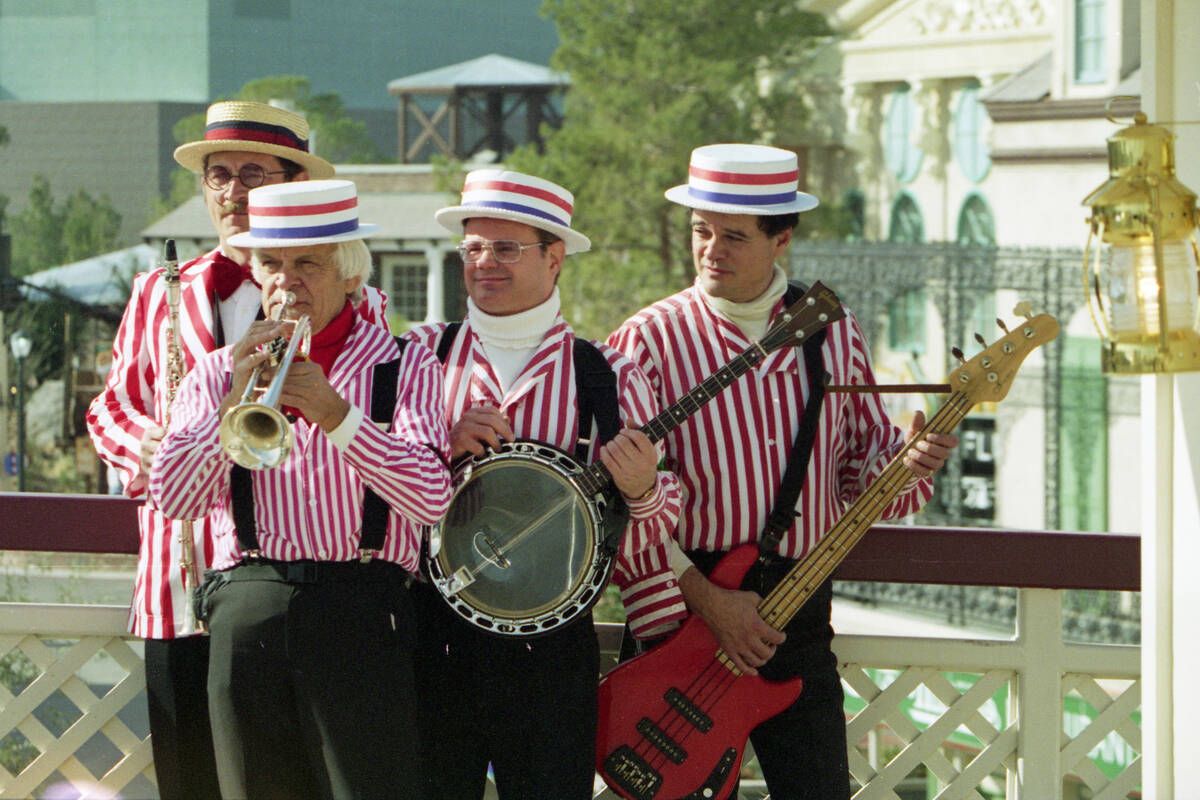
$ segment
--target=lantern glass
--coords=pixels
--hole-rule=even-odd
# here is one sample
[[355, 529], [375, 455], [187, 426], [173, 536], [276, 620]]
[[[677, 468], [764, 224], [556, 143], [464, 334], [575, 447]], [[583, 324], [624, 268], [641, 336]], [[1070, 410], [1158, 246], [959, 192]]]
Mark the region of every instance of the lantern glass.
[[[1160, 277], [1152, 244], [1129, 246], [1113, 246], [1109, 263], [1102, 279], [1111, 302], [1107, 308], [1109, 329], [1115, 341], [1139, 341], [1158, 338], [1162, 329], [1159, 299]], [[1197, 269], [1192, 250], [1186, 242], [1174, 242], [1163, 245], [1162, 282], [1166, 289], [1166, 328], [1168, 333], [1194, 329], [1196, 325], [1198, 292]]]

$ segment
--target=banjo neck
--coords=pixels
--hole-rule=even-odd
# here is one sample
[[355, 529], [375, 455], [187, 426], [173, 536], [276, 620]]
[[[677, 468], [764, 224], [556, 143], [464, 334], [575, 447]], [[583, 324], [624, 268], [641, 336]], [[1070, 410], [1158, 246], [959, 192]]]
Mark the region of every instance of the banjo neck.
[[[815, 282], [803, 296], [778, 315], [774, 324], [761, 339], [736, 356], [666, 409], [639, 428], [653, 443], [657, 443], [715, 397], [760, 363], [771, 353], [787, 345], [799, 345], [808, 340], [816, 331], [846, 315], [835, 293], [819, 282]], [[588, 493], [600, 493], [608, 490], [612, 482], [611, 475], [601, 461], [596, 461], [585, 468], [579, 475], [579, 482]]]

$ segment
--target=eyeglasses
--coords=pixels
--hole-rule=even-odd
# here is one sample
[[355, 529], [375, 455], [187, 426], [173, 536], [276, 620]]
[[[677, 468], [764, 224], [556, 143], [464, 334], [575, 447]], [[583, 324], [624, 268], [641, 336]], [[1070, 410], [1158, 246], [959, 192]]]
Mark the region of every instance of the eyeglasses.
[[488, 243], [481, 240], [471, 240], [461, 244], [456, 248], [465, 262], [470, 263], [476, 263], [482, 257], [485, 250], [490, 250], [498, 263], [514, 263], [520, 260], [525, 249], [540, 246], [541, 242], [524, 244], [511, 240], [501, 240]]
[[223, 166], [214, 166], [204, 169], [203, 181], [207, 186], [215, 191], [220, 191], [226, 188], [235, 177], [247, 189], [255, 188], [264, 185], [268, 175], [279, 174], [286, 174], [286, 170], [269, 171], [256, 164], [246, 164], [235, 174]]

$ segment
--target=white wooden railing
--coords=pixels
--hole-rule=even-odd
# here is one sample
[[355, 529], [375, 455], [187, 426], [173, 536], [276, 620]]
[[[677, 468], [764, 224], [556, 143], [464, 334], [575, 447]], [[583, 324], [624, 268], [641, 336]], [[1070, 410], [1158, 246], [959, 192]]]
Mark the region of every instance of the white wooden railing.
[[[1062, 634], [1062, 591], [1073, 588], [1137, 589], [1137, 541], [1132, 537], [882, 527], [871, 532], [842, 567], [837, 577], [855, 579], [940, 582], [1019, 586], [1016, 635], [1001, 639], [975, 640], [843, 635], [834, 639], [847, 695], [851, 774], [859, 787], [855, 799], [894, 798], [923, 764], [934, 798], [1050, 800], [1083, 796], [1106, 800], [1140, 796], [1139, 655], [1137, 646], [1066, 644]], [[141, 645], [125, 633], [125, 607], [0, 603], [0, 655], [23, 680], [11, 689], [0, 683], [0, 759], [16, 768], [0, 767], [0, 798], [59, 797], [153, 798], [156, 794], [148, 733], [145, 729]], [[46, 548], [128, 553], [131, 547], [114, 528], [133, 522], [129, 507], [45, 496], [14, 502], [0, 494], [0, 549], [29, 549], [32, 541]], [[620, 636], [617, 626], [600, 624], [602, 646], [611, 659]], [[39, 502], [56, 507], [54, 542], [45, 533], [46, 510]], [[75, 525], [91, 525], [90, 536], [62, 536]], [[754, 781], [745, 781], [743, 797], [751, 797]], [[1123, 752], [1115, 771], [1111, 751]], [[1071, 575], [1059, 574], [1069, 562]]]

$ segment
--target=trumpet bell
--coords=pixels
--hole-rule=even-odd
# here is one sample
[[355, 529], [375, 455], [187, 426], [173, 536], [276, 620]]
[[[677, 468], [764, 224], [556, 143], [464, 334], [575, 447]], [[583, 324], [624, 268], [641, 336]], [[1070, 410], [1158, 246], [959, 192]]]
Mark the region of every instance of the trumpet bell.
[[291, 425], [284, 414], [277, 409], [260, 403], [242, 403], [230, 410], [221, 421], [219, 432], [221, 446], [235, 463], [252, 470], [263, 470], [275, 468], [285, 460], [294, 443], [294, 433]]

